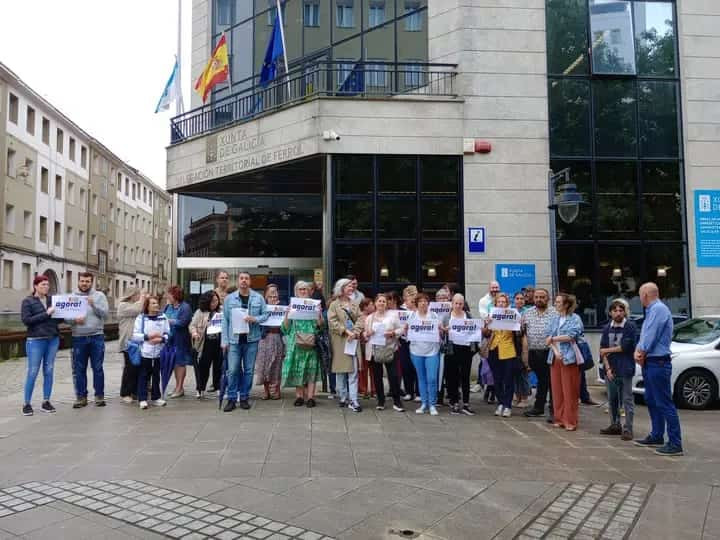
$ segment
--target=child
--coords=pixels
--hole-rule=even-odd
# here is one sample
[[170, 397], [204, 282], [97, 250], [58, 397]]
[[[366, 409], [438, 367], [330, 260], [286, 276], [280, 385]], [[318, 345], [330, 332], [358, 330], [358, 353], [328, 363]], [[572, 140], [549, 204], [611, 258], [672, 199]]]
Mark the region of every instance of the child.
[[161, 399], [160, 386], [160, 358], [164, 345], [168, 341], [170, 328], [168, 319], [160, 310], [159, 298], [150, 295], [145, 300], [141, 314], [135, 320], [133, 335], [133, 341], [141, 343], [141, 350], [142, 362], [138, 374], [138, 388], [137, 393], [140, 409], [148, 409], [147, 392], [147, 380], [151, 378], [151, 398], [154, 406], [166, 406], [166, 401]]

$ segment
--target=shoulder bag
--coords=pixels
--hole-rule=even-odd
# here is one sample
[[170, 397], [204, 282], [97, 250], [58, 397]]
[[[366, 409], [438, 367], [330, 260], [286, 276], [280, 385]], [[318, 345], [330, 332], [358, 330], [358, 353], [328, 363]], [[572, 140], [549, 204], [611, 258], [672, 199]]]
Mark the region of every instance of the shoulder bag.
[[[142, 361], [141, 344], [131, 340], [128, 340], [126, 347], [126, 351], [131, 364], [136, 367], [141, 365]], [[141, 328], [144, 334], [145, 315], [143, 315], [141, 322]]]
[[299, 349], [307, 350], [314, 349], [316, 344], [316, 338], [315, 333], [305, 332], [295, 332], [295, 344]]

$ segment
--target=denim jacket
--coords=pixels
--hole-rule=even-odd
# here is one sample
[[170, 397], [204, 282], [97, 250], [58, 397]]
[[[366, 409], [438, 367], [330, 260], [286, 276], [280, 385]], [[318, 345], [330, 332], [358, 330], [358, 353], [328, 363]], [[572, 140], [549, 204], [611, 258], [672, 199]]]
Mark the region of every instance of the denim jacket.
[[[264, 298], [257, 292], [250, 290], [248, 304], [248, 315], [255, 317], [257, 322], [249, 324], [249, 331], [247, 335], [247, 342], [249, 343], [261, 340], [261, 328], [260, 323], [265, 322], [269, 316]], [[238, 308], [242, 308], [242, 303], [238, 291], [231, 294], [227, 295], [223, 304], [223, 314], [221, 334], [221, 345], [238, 344], [238, 335], [232, 333], [232, 310]]]
[[[581, 319], [577, 314], [573, 313], [572, 315], [568, 316], [562, 324], [560, 324], [560, 316], [556, 314], [548, 323], [547, 336], [558, 336], [567, 335], [579, 342], [584, 332], [584, 327]], [[562, 355], [562, 360], [564, 365], [576, 364], [575, 352], [571, 342], [558, 342], [554, 344], [560, 351]], [[552, 347], [548, 353], [547, 363], [552, 364], [554, 357]]]

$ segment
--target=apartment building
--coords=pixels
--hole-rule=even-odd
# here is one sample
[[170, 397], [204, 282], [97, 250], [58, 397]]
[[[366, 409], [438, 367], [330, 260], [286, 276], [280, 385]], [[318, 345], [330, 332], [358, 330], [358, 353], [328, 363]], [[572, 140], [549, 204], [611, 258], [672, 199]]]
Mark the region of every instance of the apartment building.
[[[168, 260], [170, 236], [159, 237], [159, 231], [168, 229], [166, 207], [170, 198], [162, 189], [85, 132], [0, 62], [0, 157], [2, 189], [0, 193], [0, 311], [17, 311], [23, 297], [29, 292], [34, 275], [44, 273], [50, 277], [52, 291], [62, 293], [74, 290], [78, 273], [87, 270], [95, 274], [98, 288], [107, 292], [112, 306], [128, 287], [136, 285], [155, 291], [166, 286], [173, 262]], [[163, 260], [162, 272], [154, 260]], [[156, 227], [158, 231], [157, 241], [152, 234]]]

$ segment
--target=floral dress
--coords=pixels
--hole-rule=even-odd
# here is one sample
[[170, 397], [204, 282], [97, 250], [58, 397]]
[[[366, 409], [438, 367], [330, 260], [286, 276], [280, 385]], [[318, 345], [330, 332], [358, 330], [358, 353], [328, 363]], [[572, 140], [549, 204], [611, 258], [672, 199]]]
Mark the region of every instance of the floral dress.
[[270, 328], [262, 332], [265, 334], [259, 342], [255, 365], [256, 379], [257, 384], [269, 384], [272, 388], [280, 384], [283, 361], [285, 354], [285, 348], [279, 328]]
[[283, 387], [298, 387], [321, 380], [321, 368], [317, 348], [307, 349], [296, 347], [295, 342], [296, 333], [315, 333], [317, 340], [318, 329], [317, 322], [313, 320], [289, 320], [287, 330], [284, 325], [280, 328], [287, 337], [287, 343], [285, 359], [282, 370]]

